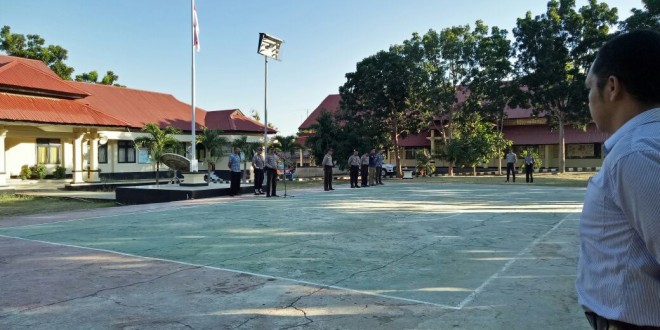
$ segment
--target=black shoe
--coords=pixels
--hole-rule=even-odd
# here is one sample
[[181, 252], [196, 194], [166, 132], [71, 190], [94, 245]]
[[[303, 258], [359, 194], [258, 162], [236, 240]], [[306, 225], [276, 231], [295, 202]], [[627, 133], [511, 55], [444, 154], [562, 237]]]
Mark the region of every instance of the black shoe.
[[329, 191], [329, 189], [324, 189], [324, 191]]
[[336, 190], [332, 188], [331, 188], [328, 190]]
[[359, 186], [355, 186], [355, 188], [362, 188]]
[[351, 186], [351, 188], [355, 188], [355, 186]]
[[281, 197], [279, 195], [273, 194], [272, 197]]

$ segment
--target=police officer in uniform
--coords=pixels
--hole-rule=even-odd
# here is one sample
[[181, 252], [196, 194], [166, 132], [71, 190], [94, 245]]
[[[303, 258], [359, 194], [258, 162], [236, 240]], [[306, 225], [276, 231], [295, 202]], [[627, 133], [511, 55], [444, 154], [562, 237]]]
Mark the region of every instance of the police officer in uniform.
[[349, 157], [348, 161], [348, 165], [350, 170], [350, 178], [351, 188], [361, 188], [358, 184], [358, 174], [360, 169], [361, 161], [357, 150], [353, 150], [353, 155]]
[[324, 171], [324, 191], [334, 190], [332, 187], [332, 171], [334, 164], [333, 165], [332, 155], [333, 151], [332, 148], [329, 148], [326, 154], [323, 159], [322, 163]]

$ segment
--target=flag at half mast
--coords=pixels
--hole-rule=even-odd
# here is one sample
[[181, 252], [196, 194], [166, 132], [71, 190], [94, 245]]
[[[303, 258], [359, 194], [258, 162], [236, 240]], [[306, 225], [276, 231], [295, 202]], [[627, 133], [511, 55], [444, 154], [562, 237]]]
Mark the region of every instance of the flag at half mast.
[[196, 9], [196, 7], [194, 4], [194, 0], [193, 1], [193, 45], [197, 51], [200, 51], [199, 34], [199, 27]]

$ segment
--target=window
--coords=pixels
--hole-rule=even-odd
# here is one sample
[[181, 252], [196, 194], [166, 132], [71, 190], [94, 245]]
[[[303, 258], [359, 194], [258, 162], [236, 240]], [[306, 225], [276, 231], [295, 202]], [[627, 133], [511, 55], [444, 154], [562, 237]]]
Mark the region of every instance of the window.
[[566, 158], [573, 159], [597, 159], [601, 158], [601, 150], [602, 148], [600, 143], [595, 143], [591, 144], [566, 144]]
[[410, 148], [406, 147], [405, 150], [405, 159], [412, 160], [416, 159], [416, 155], [417, 149], [415, 148]]
[[136, 163], [136, 156], [135, 147], [133, 141], [118, 141], [118, 163]]
[[37, 164], [61, 164], [61, 143], [59, 139], [37, 139]]
[[105, 145], [99, 145], [98, 148], [98, 163], [108, 164], [108, 149], [107, 144], [103, 144]]
[[140, 148], [139, 150], [138, 148], [138, 163], [141, 164], [148, 164], [152, 163], [150, 151], [148, 149], [144, 148]]

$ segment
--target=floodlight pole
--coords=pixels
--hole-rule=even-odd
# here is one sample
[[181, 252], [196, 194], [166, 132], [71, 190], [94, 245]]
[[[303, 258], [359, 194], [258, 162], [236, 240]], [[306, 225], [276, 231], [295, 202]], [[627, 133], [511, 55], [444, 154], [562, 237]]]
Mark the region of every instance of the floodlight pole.
[[268, 143], [268, 121], [267, 108], [268, 74], [268, 57], [264, 55], [265, 62], [264, 73], [265, 71], [264, 86], [264, 120], [265, 124], [264, 131], [264, 152], [267, 153]]

